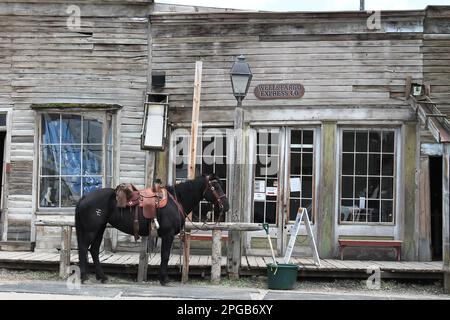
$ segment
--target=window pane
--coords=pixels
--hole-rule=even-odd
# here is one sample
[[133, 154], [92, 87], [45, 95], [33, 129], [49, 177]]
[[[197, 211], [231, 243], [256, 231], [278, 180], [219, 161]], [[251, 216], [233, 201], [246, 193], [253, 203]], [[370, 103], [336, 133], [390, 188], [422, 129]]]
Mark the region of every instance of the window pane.
[[263, 223], [264, 221], [264, 209], [265, 203], [263, 202], [254, 202], [254, 222], [257, 223]]
[[367, 152], [368, 134], [368, 132], [356, 132], [356, 151], [359, 152]]
[[352, 153], [346, 153], [342, 155], [342, 174], [345, 175], [353, 175], [354, 173], [354, 154]]
[[382, 174], [385, 175], [391, 176], [393, 175], [394, 159], [393, 155], [383, 155]]
[[342, 177], [342, 198], [353, 198], [353, 177]]
[[4, 113], [0, 113], [0, 126], [6, 126], [6, 114]]
[[354, 146], [355, 140], [354, 142], [355, 134], [353, 131], [344, 131], [343, 134], [343, 151], [346, 152], [354, 152]]
[[369, 137], [369, 152], [380, 152], [381, 150], [381, 132], [377, 132], [370, 132]]
[[352, 221], [355, 211], [359, 209], [358, 208], [354, 206], [354, 204], [352, 200], [342, 200], [341, 203], [340, 212], [341, 214], [340, 215], [341, 221]]
[[270, 224], [275, 224], [276, 222], [276, 203], [274, 202], [266, 202], [266, 222]]
[[363, 197], [367, 197], [366, 192], [366, 183], [367, 179], [363, 177], [356, 177], [355, 180], [355, 190], [354, 197], [356, 198]]
[[79, 146], [67, 145], [63, 145], [61, 152], [61, 175], [81, 175], [81, 147]]
[[100, 177], [84, 177], [82, 178], [83, 186], [83, 195], [85, 195], [93, 191], [101, 188], [102, 186], [102, 178]]
[[93, 145], [95, 146], [89, 145], [91, 146], [84, 146], [83, 151], [83, 175], [102, 175], [102, 146]]
[[381, 197], [384, 199], [393, 199], [393, 178], [382, 178], [382, 186]]
[[296, 218], [297, 212], [300, 206], [300, 200], [298, 199], [290, 199], [290, 209], [289, 220], [295, 220]]
[[303, 154], [302, 173], [304, 175], [312, 175], [313, 171], [313, 154], [309, 153], [305, 153], [307, 154]]
[[369, 200], [368, 202], [367, 200], [368, 206], [368, 207], [366, 210], [367, 217], [367, 222], [381, 222], [379, 221], [380, 219], [379, 215], [380, 213], [380, 202], [376, 200]]
[[215, 170], [216, 176], [217, 174], [220, 178], [224, 178], [227, 176], [226, 171], [226, 159], [224, 158], [219, 158], [219, 163], [215, 165]]
[[50, 178], [44, 177], [46, 178], [41, 178], [40, 185], [41, 183], [40, 192], [40, 206], [43, 207], [58, 207], [59, 205], [59, 178]]
[[302, 192], [301, 194], [303, 198], [312, 198], [312, 177], [303, 177], [302, 180]]
[[380, 197], [380, 178], [376, 177], [377, 178], [369, 178], [368, 181], [368, 197], [372, 199], [379, 199]]
[[45, 144], [59, 144], [60, 142], [60, 115], [58, 114], [46, 114], [42, 115], [42, 143]]
[[387, 131], [383, 132], [383, 152], [387, 152], [392, 153], [394, 152], [394, 132], [385, 132]]
[[41, 163], [42, 171], [42, 175], [59, 175], [60, 150], [60, 146], [50, 145], [46, 145], [48, 146], [43, 146], [41, 147], [42, 151], [42, 165]]
[[290, 173], [293, 174], [300, 174], [301, 170], [300, 171], [301, 163], [301, 153], [297, 153], [291, 152]]
[[61, 177], [61, 207], [72, 207], [76, 205], [81, 196], [81, 177]]
[[301, 201], [301, 205], [303, 208], [307, 208], [308, 212], [308, 215], [310, 219], [311, 222], [312, 220], [311, 221], [312, 215], [311, 217], [312, 209], [312, 201], [309, 199], [304, 199]]
[[203, 157], [202, 172], [204, 174], [209, 174], [214, 173], [214, 158], [210, 156], [206, 156], [208, 157]]
[[71, 143], [80, 144], [81, 142], [81, 116], [75, 115], [62, 115], [61, 131], [62, 139], [62, 143]]
[[393, 222], [394, 218], [393, 213], [393, 201], [382, 201], [381, 221], [382, 222]]
[[299, 145], [302, 144], [301, 137], [302, 131], [300, 130], [291, 130], [291, 144]]
[[83, 142], [89, 144], [100, 144], [102, 143], [102, 139], [103, 133], [102, 123], [96, 120], [83, 119]]
[[356, 154], [356, 175], [367, 175], [367, 154]]
[[313, 144], [313, 140], [314, 132], [313, 130], [304, 130], [303, 133], [303, 144], [305, 145], [309, 144], [311, 145]]
[[369, 154], [369, 175], [380, 175], [380, 155], [378, 154]]

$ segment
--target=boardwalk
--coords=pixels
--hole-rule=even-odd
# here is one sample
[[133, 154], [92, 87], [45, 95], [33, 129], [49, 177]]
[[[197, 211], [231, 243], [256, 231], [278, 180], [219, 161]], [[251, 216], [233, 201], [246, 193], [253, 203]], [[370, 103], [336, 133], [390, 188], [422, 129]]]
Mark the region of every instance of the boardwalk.
[[[383, 277], [390, 278], [443, 279], [442, 262], [375, 261], [321, 259], [321, 267], [315, 266], [312, 258], [297, 258], [293, 257], [290, 262], [299, 265], [299, 276], [316, 277], [334, 277], [367, 278], [367, 269], [371, 267], [380, 267]], [[54, 250], [52, 251], [22, 252], [14, 252], [0, 251], [0, 267], [7, 268], [37, 270], [58, 270], [60, 253]], [[123, 253], [101, 252], [100, 259], [106, 272], [119, 273], [137, 273], [139, 253]], [[272, 257], [252, 256], [243, 256], [242, 260], [241, 275], [266, 275], [266, 265], [272, 262]], [[191, 255], [190, 260], [190, 274], [205, 275], [210, 275], [211, 257], [206, 255]], [[172, 254], [169, 261], [169, 272], [177, 275], [180, 271], [181, 256], [177, 254]], [[157, 274], [160, 262], [160, 253], [152, 253], [149, 259], [149, 274]], [[78, 263], [78, 256], [77, 251], [72, 251], [71, 260], [74, 264]], [[226, 274], [226, 257], [222, 257], [222, 273]]]

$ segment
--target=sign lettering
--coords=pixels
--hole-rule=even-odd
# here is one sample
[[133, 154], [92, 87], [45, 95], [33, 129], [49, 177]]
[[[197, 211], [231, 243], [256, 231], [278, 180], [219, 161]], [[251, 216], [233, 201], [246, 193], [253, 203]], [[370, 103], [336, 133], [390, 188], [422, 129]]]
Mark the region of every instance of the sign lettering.
[[258, 99], [298, 99], [304, 96], [305, 90], [303, 84], [261, 84], [256, 86], [254, 91], [255, 95]]

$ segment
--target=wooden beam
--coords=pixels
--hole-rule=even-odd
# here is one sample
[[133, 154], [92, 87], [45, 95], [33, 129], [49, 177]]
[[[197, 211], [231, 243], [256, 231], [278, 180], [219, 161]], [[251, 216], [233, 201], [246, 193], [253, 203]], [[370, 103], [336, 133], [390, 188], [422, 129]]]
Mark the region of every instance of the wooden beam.
[[221, 231], [219, 230], [213, 230], [212, 233], [212, 256], [211, 277], [211, 282], [216, 283], [216, 284], [220, 282], [221, 274]]
[[185, 227], [188, 230], [213, 230], [236, 231], [254, 231], [263, 230], [262, 224], [254, 223], [230, 222], [210, 223], [206, 223], [186, 222]]
[[449, 199], [450, 195], [450, 143], [446, 143], [444, 146], [443, 165], [443, 200], [442, 204], [443, 224], [443, 259], [444, 281], [444, 290], [446, 294], [450, 293], [450, 203]]
[[420, 159], [419, 192], [419, 201], [420, 205], [419, 218], [419, 261], [431, 261], [431, 218], [430, 195], [430, 189], [429, 156], [421, 156]]
[[[197, 143], [198, 129], [200, 102], [201, 93], [202, 73], [202, 61], [197, 61], [195, 68], [195, 80], [194, 85], [193, 106], [191, 128], [191, 139], [190, 143], [189, 164], [188, 179], [194, 179], [195, 177], [196, 158], [197, 150]], [[190, 232], [185, 232], [183, 258], [182, 281], [185, 284], [188, 280], [189, 267], [190, 251]], [[192, 221], [192, 211], [188, 216], [188, 221]]]
[[61, 232], [61, 241], [60, 258], [60, 262], [59, 273], [60, 277], [64, 279], [68, 276], [68, 272], [70, 265], [71, 243], [72, 226], [63, 226]]

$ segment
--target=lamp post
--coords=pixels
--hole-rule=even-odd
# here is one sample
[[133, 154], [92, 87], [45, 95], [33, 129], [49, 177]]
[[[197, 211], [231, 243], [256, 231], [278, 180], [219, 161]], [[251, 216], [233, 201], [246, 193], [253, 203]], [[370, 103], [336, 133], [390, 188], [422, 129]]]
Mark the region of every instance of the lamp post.
[[[243, 137], [244, 123], [244, 114], [242, 106], [242, 102], [246, 96], [252, 79], [252, 73], [248, 64], [244, 56], [240, 55], [234, 63], [230, 72], [231, 81], [233, 93], [237, 101], [237, 106], [235, 110], [234, 129], [234, 154], [233, 171], [230, 191], [232, 192], [232, 196], [231, 222], [239, 222], [241, 219], [241, 214], [243, 207], [243, 198], [242, 177], [244, 173], [243, 167], [244, 161], [244, 141]], [[241, 233], [238, 231], [230, 231], [230, 235], [228, 243], [227, 269], [230, 278], [235, 279], [239, 278], [239, 271], [241, 259]]]

